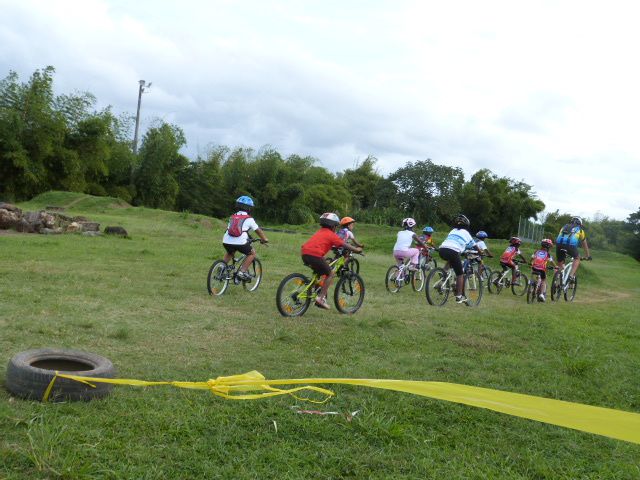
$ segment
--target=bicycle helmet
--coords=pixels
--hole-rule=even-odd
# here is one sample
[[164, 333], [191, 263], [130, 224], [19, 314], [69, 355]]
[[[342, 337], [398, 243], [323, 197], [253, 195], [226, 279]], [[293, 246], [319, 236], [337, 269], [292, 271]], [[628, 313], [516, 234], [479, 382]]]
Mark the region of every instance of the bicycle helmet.
[[251, 197], [244, 195], [239, 197], [236, 200], [236, 208], [243, 210], [250, 211], [251, 211], [254, 206], [254, 202]]
[[346, 226], [350, 224], [355, 222], [355, 220], [351, 217], [346, 216], [340, 220], [340, 226]]
[[340, 219], [335, 213], [331, 212], [321, 214], [319, 222], [321, 226], [336, 228], [340, 223]]
[[511, 237], [509, 241], [510, 245], [517, 246], [521, 245], [522, 242], [520, 238], [513, 236], [515, 237]]
[[476, 238], [480, 239], [481, 240], [488, 238], [488, 234], [484, 231], [481, 230], [476, 233]]
[[552, 247], [553, 245], [553, 241], [550, 239], [543, 239], [541, 242], [541, 246], [548, 249]]
[[468, 228], [470, 225], [470, 221], [466, 216], [462, 214], [458, 214], [453, 220], [452, 225], [455, 228]]
[[416, 223], [415, 219], [409, 217], [402, 220], [402, 226], [405, 228], [411, 228], [415, 227]]
[[433, 227], [427, 226], [425, 228], [424, 226], [423, 232], [427, 234], [432, 234], [434, 231]]
[[574, 216], [573, 218], [572, 216], [571, 222], [575, 225], [582, 226], [583, 222], [582, 218], [578, 216]]

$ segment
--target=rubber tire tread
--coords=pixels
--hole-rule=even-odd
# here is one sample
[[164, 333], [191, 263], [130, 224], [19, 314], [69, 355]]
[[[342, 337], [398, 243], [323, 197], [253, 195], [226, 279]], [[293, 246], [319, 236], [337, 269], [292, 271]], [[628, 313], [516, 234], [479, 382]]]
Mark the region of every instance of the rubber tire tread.
[[220, 296], [224, 294], [228, 288], [229, 280], [225, 279], [219, 293], [215, 294], [212, 292], [211, 281], [211, 276], [214, 269], [218, 264], [223, 264], [226, 268], [226, 264], [221, 260], [216, 260], [212, 265], [209, 270], [207, 278], [207, 289], [210, 295], [215, 296]]
[[438, 303], [433, 300], [429, 294], [430, 290], [430, 286], [432, 281], [436, 281], [438, 280], [433, 280], [437, 273], [441, 274], [437, 279], [446, 278], [447, 272], [442, 268], [436, 268], [431, 270], [426, 280], [425, 287], [426, 297], [429, 304], [435, 306], [442, 306], [446, 303], [451, 292], [448, 286], [446, 292], [444, 295], [443, 299]]
[[263, 274], [262, 265], [259, 259], [255, 258], [252, 262], [250, 267], [250, 271], [256, 271], [256, 266], [259, 267], [260, 275], [255, 278], [255, 283], [242, 282], [243, 288], [249, 292], [254, 292], [259, 286], [261, 282]]
[[[347, 314], [354, 314], [359, 310], [363, 303], [366, 291], [364, 282], [361, 276], [356, 273], [350, 272], [344, 275], [340, 278], [336, 284], [334, 292], [334, 303], [337, 309], [340, 313]], [[339, 303], [339, 297], [340, 291], [345, 283], [351, 281], [360, 282], [361, 292], [360, 297], [357, 303], [353, 308], [348, 310], [341, 307]]]
[[284, 278], [280, 283], [277, 290], [276, 297], [276, 305], [280, 314], [285, 317], [298, 317], [303, 315], [308, 309], [311, 303], [311, 292], [308, 292], [308, 296], [302, 308], [293, 315], [287, 312], [283, 311], [283, 308], [280, 302], [280, 298], [283, 290], [288, 281], [294, 278], [299, 278], [303, 280], [305, 286], [311, 282], [309, 278], [302, 274], [298, 273], [292, 273]]

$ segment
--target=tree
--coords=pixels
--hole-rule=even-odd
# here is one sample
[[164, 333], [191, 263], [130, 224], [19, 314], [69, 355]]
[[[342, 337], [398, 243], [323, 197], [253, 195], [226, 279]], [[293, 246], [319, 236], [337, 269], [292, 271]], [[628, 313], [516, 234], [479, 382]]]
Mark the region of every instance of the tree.
[[375, 205], [376, 196], [376, 190], [383, 178], [375, 169], [375, 165], [377, 161], [376, 157], [368, 156], [362, 163], [357, 165], [355, 169], [348, 169], [343, 172], [338, 177], [344, 184], [352, 196], [353, 206], [356, 210], [370, 208]]
[[626, 242], [626, 247], [630, 253], [636, 260], [640, 260], [640, 207], [638, 211], [629, 215], [625, 223], [625, 228], [631, 235]]

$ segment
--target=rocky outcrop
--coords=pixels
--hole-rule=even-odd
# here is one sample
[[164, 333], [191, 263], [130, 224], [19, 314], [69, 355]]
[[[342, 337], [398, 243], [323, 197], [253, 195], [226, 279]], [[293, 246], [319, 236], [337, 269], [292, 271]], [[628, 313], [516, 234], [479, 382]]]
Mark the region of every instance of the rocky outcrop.
[[99, 223], [91, 221], [85, 217], [70, 217], [61, 213], [57, 207], [54, 211], [44, 210], [32, 212], [24, 212], [15, 205], [8, 203], [0, 202], [0, 229], [6, 230], [11, 229], [25, 233], [33, 233], [52, 234], [65, 233], [96, 232], [99, 234], [100, 227]]

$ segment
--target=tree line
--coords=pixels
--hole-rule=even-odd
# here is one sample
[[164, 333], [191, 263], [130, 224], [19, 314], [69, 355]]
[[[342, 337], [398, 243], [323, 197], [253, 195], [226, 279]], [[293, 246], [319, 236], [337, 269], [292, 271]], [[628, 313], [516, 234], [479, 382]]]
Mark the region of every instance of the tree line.
[[[273, 223], [301, 224], [314, 222], [323, 211], [336, 211], [369, 223], [397, 225], [402, 218], [412, 216], [421, 223], [444, 227], [456, 213], [463, 212], [470, 218], [475, 229], [485, 229], [493, 237], [504, 238], [516, 233], [519, 218], [537, 218], [546, 207], [527, 183], [499, 176], [487, 169], [480, 169], [467, 181], [461, 168], [436, 164], [430, 159], [409, 162], [387, 176], [378, 173], [375, 157], [370, 156], [349, 169], [334, 173], [325, 168], [314, 157], [295, 155], [283, 156], [275, 148], [265, 147], [257, 151], [249, 148], [219, 146], [211, 147], [205, 155], [192, 161], [180, 153], [187, 140], [181, 127], [161, 121], [154, 122], [144, 135], [137, 156], [131, 148], [133, 116], [125, 114], [115, 115], [110, 108], [96, 110], [96, 97], [87, 92], [55, 95], [53, 87], [54, 67], [35, 71], [25, 83], [13, 71], [0, 82], [0, 198], [20, 202], [48, 190], [64, 190], [117, 197], [136, 205], [224, 217], [233, 209], [235, 198], [246, 193], [255, 199], [260, 218]], [[606, 220], [602, 224], [603, 238], [615, 247], [620, 231], [627, 243], [630, 223]], [[557, 212], [546, 218], [550, 225], [564, 215]]]

